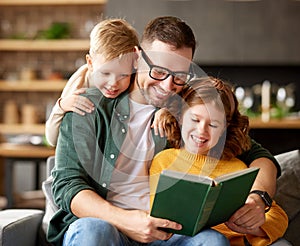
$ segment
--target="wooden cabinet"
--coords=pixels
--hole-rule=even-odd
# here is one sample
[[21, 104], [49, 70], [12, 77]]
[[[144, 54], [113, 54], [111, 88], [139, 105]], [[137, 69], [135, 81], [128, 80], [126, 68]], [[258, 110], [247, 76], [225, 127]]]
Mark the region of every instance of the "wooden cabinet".
[[[4, 124], [4, 105], [9, 100], [15, 101], [20, 109], [24, 103], [31, 103], [37, 106], [41, 115], [45, 114], [46, 108], [50, 101], [54, 102], [59, 96], [68, 78], [76, 69], [81, 64], [75, 64], [77, 59], [83, 63], [85, 56], [89, 48], [89, 30], [80, 35], [77, 31], [89, 23], [89, 28], [100, 20], [107, 0], [0, 0], [0, 14], [2, 18], [0, 38], [0, 50], [1, 56], [0, 60], [2, 68], [0, 68], [0, 116], [0, 134], [13, 134], [26, 133], [43, 134], [45, 118], [30, 126], [24, 125], [20, 122], [13, 124]], [[34, 29], [36, 33], [39, 28], [43, 27], [57, 21], [62, 21], [71, 22], [72, 28], [77, 30], [70, 34], [70, 38], [66, 39], [53, 39], [15, 38], [5, 34], [5, 31], [9, 28], [23, 33], [30, 32], [30, 28], [34, 25], [40, 25]], [[50, 70], [56, 71], [58, 68], [67, 71], [67, 74], [58, 79], [50, 77], [42, 76], [40, 71], [37, 71], [34, 78], [25, 79], [20, 75], [22, 69], [33, 64], [38, 68], [43, 66]], [[72, 13], [74, 19], [69, 19]], [[56, 67], [51, 66], [55, 63]], [[17, 25], [16, 29], [13, 25]]]

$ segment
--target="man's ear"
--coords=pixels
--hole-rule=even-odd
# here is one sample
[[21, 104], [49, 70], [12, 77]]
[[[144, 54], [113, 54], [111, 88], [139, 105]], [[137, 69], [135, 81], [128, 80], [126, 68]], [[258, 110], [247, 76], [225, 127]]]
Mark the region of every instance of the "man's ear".
[[86, 54], [86, 62], [88, 66], [88, 70], [91, 72], [93, 72], [93, 64], [91, 56], [88, 54]]
[[182, 118], [183, 118], [181, 114], [179, 117], [178, 115], [178, 123], [181, 129], [182, 125], [182, 120], [183, 122]]

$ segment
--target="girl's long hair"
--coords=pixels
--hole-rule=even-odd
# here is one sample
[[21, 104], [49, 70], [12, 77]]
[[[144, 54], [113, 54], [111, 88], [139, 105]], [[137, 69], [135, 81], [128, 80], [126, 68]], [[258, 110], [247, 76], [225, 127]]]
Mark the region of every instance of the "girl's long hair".
[[204, 77], [195, 79], [187, 86], [182, 91], [180, 95], [170, 101], [168, 108], [168, 112], [165, 113], [164, 118], [167, 137], [171, 147], [180, 148], [182, 145], [179, 120], [182, 115], [189, 107], [200, 104], [204, 104], [208, 102], [213, 102], [218, 109], [224, 112], [226, 119], [225, 125], [227, 127], [216, 146], [211, 149], [209, 153], [210, 156], [223, 159], [230, 159], [239, 155], [250, 148], [251, 144], [250, 138], [248, 134], [249, 132], [249, 120], [247, 116], [241, 114], [239, 110], [239, 105], [235, 95], [230, 84], [214, 77]]

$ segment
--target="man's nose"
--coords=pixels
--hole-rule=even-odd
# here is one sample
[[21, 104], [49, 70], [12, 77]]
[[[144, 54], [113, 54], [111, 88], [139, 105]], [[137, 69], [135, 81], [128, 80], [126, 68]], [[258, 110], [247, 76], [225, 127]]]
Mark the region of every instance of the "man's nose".
[[170, 74], [165, 80], [161, 81], [161, 87], [166, 91], [170, 91], [174, 90], [175, 86], [175, 84], [173, 82], [173, 75]]

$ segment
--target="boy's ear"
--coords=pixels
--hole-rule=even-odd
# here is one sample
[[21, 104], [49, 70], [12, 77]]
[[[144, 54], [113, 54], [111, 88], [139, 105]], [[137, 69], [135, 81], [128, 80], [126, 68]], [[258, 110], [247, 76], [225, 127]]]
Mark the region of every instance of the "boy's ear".
[[137, 45], [136, 47], [135, 45], [134, 50], [134, 59], [133, 66], [135, 70], [138, 68], [138, 60], [140, 52], [140, 50]]
[[88, 54], [86, 54], [86, 62], [88, 66], [89, 71], [92, 72], [93, 70], [93, 65], [91, 56]]

